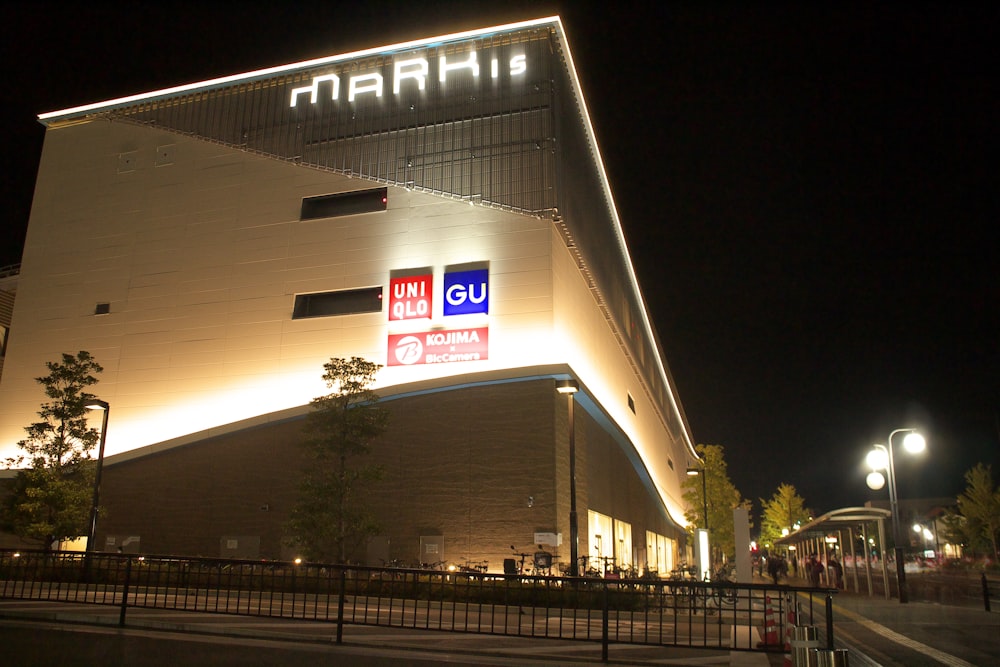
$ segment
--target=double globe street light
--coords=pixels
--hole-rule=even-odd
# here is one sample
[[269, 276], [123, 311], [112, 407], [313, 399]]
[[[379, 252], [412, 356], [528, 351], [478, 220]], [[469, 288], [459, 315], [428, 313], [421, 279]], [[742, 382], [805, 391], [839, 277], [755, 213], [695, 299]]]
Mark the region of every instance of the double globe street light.
[[881, 471], [885, 470], [887, 475], [897, 576], [900, 603], [908, 603], [908, 595], [906, 589], [902, 542], [902, 534], [900, 528], [897, 489], [895, 477], [893, 446], [893, 437], [900, 433], [907, 433], [903, 440], [903, 447], [909, 454], [919, 454], [925, 450], [926, 444], [925, 438], [914, 429], [896, 429], [890, 433], [886, 445], [876, 444], [866, 457], [866, 462], [872, 469], [866, 480], [868, 487], [874, 490], [879, 490], [886, 484], [886, 478]]

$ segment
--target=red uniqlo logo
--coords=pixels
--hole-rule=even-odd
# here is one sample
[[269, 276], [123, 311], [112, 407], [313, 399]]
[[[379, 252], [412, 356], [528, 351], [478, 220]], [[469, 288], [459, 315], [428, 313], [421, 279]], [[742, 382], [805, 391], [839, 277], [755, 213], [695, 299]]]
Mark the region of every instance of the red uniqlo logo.
[[390, 295], [389, 320], [401, 320], [425, 318], [431, 318], [433, 275], [412, 276], [401, 278], [391, 278], [390, 283]]

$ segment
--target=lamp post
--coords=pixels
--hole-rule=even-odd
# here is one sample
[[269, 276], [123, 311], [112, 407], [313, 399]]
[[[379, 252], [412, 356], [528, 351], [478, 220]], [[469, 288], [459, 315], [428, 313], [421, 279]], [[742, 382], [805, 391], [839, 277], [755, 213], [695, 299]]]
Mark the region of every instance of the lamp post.
[[913, 524], [913, 530], [918, 536], [922, 537], [924, 550], [926, 550], [929, 542], [935, 539], [934, 533], [927, 527], [921, 524]]
[[89, 410], [103, 410], [102, 424], [94, 483], [86, 549], [86, 559], [89, 563], [90, 555], [95, 551], [94, 544], [98, 514], [100, 488], [103, 466], [108, 420], [110, 409], [108, 402], [98, 399], [90, 399], [85, 406]]
[[709, 530], [707, 496], [707, 472], [703, 463], [700, 468], [688, 467], [685, 473], [690, 476], [701, 476], [704, 528], [696, 530], [696, 540], [697, 556], [699, 567], [699, 579], [706, 580], [711, 579], [711, 549], [709, 541]]
[[707, 490], [706, 477], [704, 467], [700, 468], [688, 467], [685, 473], [689, 476], [700, 476], [702, 487], [704, 529], [707, 531], [709, 528], [708, 522], [707, 501]]
[[569, 516], [570, 530], [570, 576], [575, 577], [579, 576], [578, 559], [578, 530], [576, 497], [575, 444], [574, 394], [579, 391], [579, 384], [574, 380], [561, 380], [556, 383], [556, 392], [567, 395], [568, 415], [569, 466], [570, 488], [570, 512]]
[[897, 490], [895, 476], [893, 445], [892, 438], [899, 433], [908, 433], [903, 442], [905, 450], [912, 454], [920, 453], [926, 448], [926, 441], [914, 428], [893, 430], [890, 434], [885, 445], [875, 444], [873, 449], [865, 459], [875, 472], [868, 475], [867, 482], [869, 487], [875, 490], [880, 489], [885, 482], [878, 470], [886, 469], [887, 473], [895, 557], [900, 603], [908, 603], [908, 594], [906, 589], [905, 570], [903, 559], [902, 534], [900, 527]]

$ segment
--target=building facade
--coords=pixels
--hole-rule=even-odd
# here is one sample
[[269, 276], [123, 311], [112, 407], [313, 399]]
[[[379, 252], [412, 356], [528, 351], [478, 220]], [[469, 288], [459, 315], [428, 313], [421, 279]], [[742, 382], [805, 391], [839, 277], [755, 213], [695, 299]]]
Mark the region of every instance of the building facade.
[[9, 456], [44, 398], [34, 380], [62, 352], [90, 351], [105, 369], [95, 391], [110, 407], [98, 548], [249, 557], [288, 557], [282, 534], [304, 465], [298, 443], [310, 399], [323, 393], [322, 364], [332, 357], [360, 356], [383, 365], [376, 388], [391, 413], [390, 429], [374, 446], [387, 475], [371, 495], [384, 532], [368, 546], [367, 560], [488, 562], [494, 571], [513, 551], [545, 548], [565, 565], [569, 554], [569, 402], [554, 386], [570, 378], [581, 387], [573, 400], [580, 556], [659, 571], [672, 568], [683, 546], [684, 507], [679, 486], [696, 455], [690, 433], [635, 275], [563, 26], [553, 17], [360, 51], [42, 114], [46, 133], [0, 384], [0, 444]]

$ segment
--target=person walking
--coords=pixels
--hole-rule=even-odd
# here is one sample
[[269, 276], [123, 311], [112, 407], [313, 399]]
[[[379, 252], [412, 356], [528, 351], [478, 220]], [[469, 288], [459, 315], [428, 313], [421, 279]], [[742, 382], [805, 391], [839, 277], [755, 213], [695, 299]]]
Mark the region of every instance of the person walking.
[[811, 554], [806, 564], [807, 575], [811, 586], [814, 588], [819, 588], [820, 577], [825, 568], [823, 564], [818, 559], [816, 554]]
[[831, 557], [828, 561], [827, 567], [830, 573], [830, 586], [838, 589], [842, 588], [843, 574], [843, 569], [841, 565], [835, 557]]
[[768, 574], [773, 580], [775, 585], [778, 585], [782, 572], [782, 558], [776, 554], [768, 557], [767, 564]]

